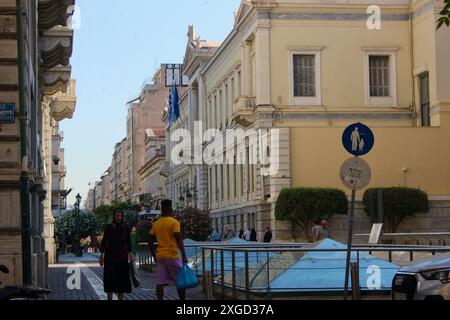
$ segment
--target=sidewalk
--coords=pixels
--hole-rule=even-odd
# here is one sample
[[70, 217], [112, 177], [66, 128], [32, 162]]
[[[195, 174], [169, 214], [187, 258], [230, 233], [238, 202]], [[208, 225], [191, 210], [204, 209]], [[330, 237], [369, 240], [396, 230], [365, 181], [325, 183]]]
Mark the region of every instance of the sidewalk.
[[[99, 254], [91, 253], [86, 253], [79, 259], [72, 254], [60, 255], [58, 264], [49, 266], [49, 287], [52, 292], [49, 297], [49, 300], [106, 300], [106, 295], [103, 290], [103, 269], [98, 264], [99, 258]], [[157, 300], [156, 294], [155, 275], [142, 271], [140, 273], [141, 286], [137, 289], [133, 288], [133, 293], [125, 295], [125, 300]], [[80, 290], [70, 290], [67, 285], [68, 279], [74, 274], [74, 270], [79, 270], [81, 277], [81, 285]], [[200, 286], [187, 291], [187, 300], [205, 300], [204, 294]], [[175, 287], [167, 287], [165, 291], [165, 300], [178, 300], [178, 295]]]

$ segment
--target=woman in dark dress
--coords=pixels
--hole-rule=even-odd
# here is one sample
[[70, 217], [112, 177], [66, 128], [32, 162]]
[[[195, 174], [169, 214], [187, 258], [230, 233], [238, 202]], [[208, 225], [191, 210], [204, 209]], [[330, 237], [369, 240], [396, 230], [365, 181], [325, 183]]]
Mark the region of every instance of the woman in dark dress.
[[125, 293], [131, 293], [132, 289], [129, 268], [129, 261], [134, 261], [130, 237], [130, 229], [128, 225], [124, 223], [124, 212], [121, 210], [115, 210], [113, 213], [113, 223], [106, 226], [103, 238], [101, 244], [101, 249], [100, 266], [104, 267], [104, 290], [108, 296], [108, 300], [113, 300], [113, 293], [116, 293], [119, 300], [123, 300]]

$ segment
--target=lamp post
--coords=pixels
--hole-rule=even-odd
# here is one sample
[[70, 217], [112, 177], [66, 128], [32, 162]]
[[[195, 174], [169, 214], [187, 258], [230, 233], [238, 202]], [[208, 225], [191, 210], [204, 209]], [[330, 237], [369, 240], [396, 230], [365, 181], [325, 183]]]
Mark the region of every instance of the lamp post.
[[80, 206], [82, 198], [80, 194], [78, 193], [76, 197], [77, 204], [77, 208], [79, 214], [80, 212]]

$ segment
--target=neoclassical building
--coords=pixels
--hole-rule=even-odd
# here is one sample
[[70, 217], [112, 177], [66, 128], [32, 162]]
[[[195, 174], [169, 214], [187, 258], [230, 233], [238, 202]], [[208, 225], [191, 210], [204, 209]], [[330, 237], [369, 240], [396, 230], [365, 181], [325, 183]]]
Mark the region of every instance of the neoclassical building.
[[33, 284], [45, 287], [47, 283], [47, 266], [55, 260], [55, 252], [52, 207], [52, 167], [54, 163], [52, 155], [52, 137], [56, 123], [72, 116], [76, 105], [75, 82], [71, 81], [70, 57], [72, 53], [73, 30], [70, 25], [70, 20], [73, 10], [74, 0], [39, 0], [21, 1], [0, 0], [0, 100], [1, 108], [12, 108], [12, 116], [7, 119], [2, 118], [0, 126], [0, 264], [6, 265], [11, 271], [6, 280], [2, 278], [3, 285]]
[[[381, 10], [380, 29], [372, 28], [368, 1], [358, 0], [340, 1], [330, 0], [243, 1], [237, 14], [233, 30], [200, 72], [204, 86], [201, 107], [206, 128], [219, 130], [223, 136], [225, 129], [255, 130], [270, 140], [276, 135], [278, 146], [273, 148], [244, 134], [244, 140], [225, 144], [217, 137], [204, 146], [215, 151], [210, 154], [216, 158], [229, 153], [242, 160], [237, 166], [221, 162], [208, 165], [208, 201], [214, 226], [220, 229], [228, 223], [237, 230], [249, 224], [261, 232], [269, 225], [278, 240], [289, 239], [292, 235], [291, 226], [275, 220], [275, 204], [281, 189], [292, 187], [330, 187], [344, 189], [339, 177], [339, 167], [349, 156], [342, 146], [342, 131], [351, 123], [362, 122], [372, 127], [376, 136], [376, 147], [366, 158], [374, 171], [370, 187], [399, 186], [420, 187], [429, 194], [432, 209], [428, 219], [411, 220], [403, 226], [406, 231], [444, 230], [450, 219], [448, 208], [450, 197], [450, 145], [442, 142], [450, 135], [450, 64], [448, 60], [450, 49], [450, 29], [444, 27], [436, 31], [436, 22], [443, 2], [423, 0], [376, 0], [369, 2]], [[370, 231], [368, 220], [358, 205], [357, 230]], [[270, 158], [269, 165], [276, 164], [278, 171], [268, 174], [263, 160], [251, 161], [255, 153]], [[345, 219], [336, 219], [331, 222], [338, 239], [347, 227]], [[356, 196], [361, 200], [362, 192]]]

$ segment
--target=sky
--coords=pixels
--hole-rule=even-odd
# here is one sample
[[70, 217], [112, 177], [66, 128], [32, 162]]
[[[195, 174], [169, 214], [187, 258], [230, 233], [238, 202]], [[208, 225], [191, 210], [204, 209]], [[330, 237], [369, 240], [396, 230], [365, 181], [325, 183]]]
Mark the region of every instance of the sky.
[[139, 95], [141, 86], [146, 80], [151, 79], [158, 66], [162, 63], [182, 63], [187, 43], [188, 24], [194, 25], [197, 36], [209, 41], [223, 41], [232, 30], [234, 21], [234, 12], [238, 11], [241, 0], [77, 0], [78, 19], [73, 20], [75, 31], [72, 59], [72, 78], [77, 80], [76, 90], [78, 101], [73, 119], [61, 122], [60, 127], [64, 134], [65, 164], [67, 168], [66, 189], [73, 189], [68, 200], [68, 205], [75, 204], [75, 196], [79, 193], [85, 201], [89, 188], [88, 184], [97, 181], [110, 165], [115, 144], [126, 137], [126, 103]]

